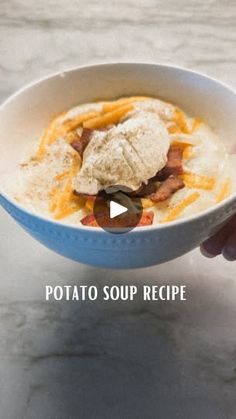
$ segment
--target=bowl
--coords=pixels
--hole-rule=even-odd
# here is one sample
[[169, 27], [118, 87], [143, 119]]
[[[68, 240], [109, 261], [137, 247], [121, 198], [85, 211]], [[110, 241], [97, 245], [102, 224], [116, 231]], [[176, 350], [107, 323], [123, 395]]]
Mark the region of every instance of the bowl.
[[213, 79], [192, 71], [172, 66], [142, 63], [112, 63], [77, 68], [50, 76], [27, 86], [9, 98], [0, 108], [0, 203], [11, 216], [32, 236], [49, 248], [66, 257], [83, 263], [101, 267], [124, 268], [136, 268], [158, 264], [180, 256], [193, 249], [218, 229], [221, 224], [236, 211], [236, 197], [235, 193], [220, 203], [193, 216], [157, 226], [139, 227], [126, 234], [114, 234], [106, 232], [99, 228], [86, 227], [81, 225], [73, 226], [66, 223], [54, 221], [39, 214], [32, 213], [25, 209], [4, 192], [4, 178], [14, 170], [20, 157], [26, 153], [53, 116], [80, 103], [101, 99], [110, 100], [120, 96], [137, 95], [146, 95], [155, 96], [176, 104], [191, 114], [203, 118], [219, 136], [229, 151], [235, 146], [236, 138], [236, 95], [230, 88]]

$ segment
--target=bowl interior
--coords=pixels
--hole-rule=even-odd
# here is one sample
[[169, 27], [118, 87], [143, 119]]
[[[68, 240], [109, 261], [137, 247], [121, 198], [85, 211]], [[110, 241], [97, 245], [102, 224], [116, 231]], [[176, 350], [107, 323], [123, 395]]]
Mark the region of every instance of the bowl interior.
[[142, 64], [128, 63], [126, 64], [107, 64], [81, 68], [76, 69], [52, 76], [28, 87], [13, 95], [0, 109], [0, 188], [2, 189], [5, 177], [14, 173], [16, 166], [25, 156], [50, 120], [58, 113], [78, 104], [100, 99], [113, 99], [120, 96], [137, 95], [148, 95], [158, 97], [176, 104], [194, 116], [198, 116], [211, 126], [225, 144], [228, 150], [231, 151], [236, 141], [236, 126], [235, 122], [236, 106], [236, 97], [233, 91], [214, 80], [190, 71], [173, 67], [151, 64]]

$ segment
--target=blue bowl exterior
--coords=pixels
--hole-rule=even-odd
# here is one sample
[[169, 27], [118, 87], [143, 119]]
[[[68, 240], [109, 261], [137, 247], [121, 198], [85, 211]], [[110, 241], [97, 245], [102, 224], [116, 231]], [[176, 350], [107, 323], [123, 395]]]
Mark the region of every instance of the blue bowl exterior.
[[229, 216], [235, 212], [236, 204], [232, 206], [232, 204], [219, 211], [214, 211], [211, 215], [207, 214], [199, 219], [193, 219], [180, 224], [174, 224], [168, 227], [160, 229], [153, 229], [142, 231], [137, 229], [132, 232], [123, 234], [113, 234], [100, 230], [79, 228], [40, 218], [36, 215], [27, 212], [0, 195], [0, 203], [11, 216], [32, 236], [47, 247], [66, 257], [79, 262], [99, 267], [116, 268], [136, 268], [154, 265], [173, 259], [191, 250], [199, 244], [216, 226], [220, 224]]

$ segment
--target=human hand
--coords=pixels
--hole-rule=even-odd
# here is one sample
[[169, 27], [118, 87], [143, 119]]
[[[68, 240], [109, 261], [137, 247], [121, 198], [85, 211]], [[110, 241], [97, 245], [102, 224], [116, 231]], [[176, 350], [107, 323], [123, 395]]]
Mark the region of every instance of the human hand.
[[226, 224], [216, 233], [211, 237], [201, 244], [200, 248], [203, 255], [207, 257], [212, 258], [220, 254], [224, 255], [224, 258], [230, 261], [236, 260], [236, 214], [230, 218]]

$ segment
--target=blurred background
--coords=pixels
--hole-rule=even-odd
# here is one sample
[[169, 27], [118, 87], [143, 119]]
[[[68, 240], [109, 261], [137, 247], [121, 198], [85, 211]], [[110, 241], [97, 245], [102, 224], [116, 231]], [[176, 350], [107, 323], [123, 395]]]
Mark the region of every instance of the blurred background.
[[[205, 418], [214, 419], [236, 418], [236, 333], [235, 329], [236, 307], [236, 265], [219, 258], [212, 260], [205, 259], [197, 250], [176, 260], [160, 266], [132, 271], [103, 270], [80, 265], [55, 254], [34, 241], [1, 210], [0, 219], [0, 419], [107, 419]], [[236, 4], [234, 0], [217, 1], [159, 0], [80, 1], [52, 0], [0, 0], [0, 101], [27, 83], [50, 73], [79, 65], [111, 61], [149, 61], [175, 64], [203, 72], [236, 87]], [[101, 287], [106, 284], [133, 284], [140, 286], [147, 284], [187, 284], [187, 302], [145, 303], [139, 299], [129, 303], [96, 301], [45, 303], [45, 285], [86, 284]]]

